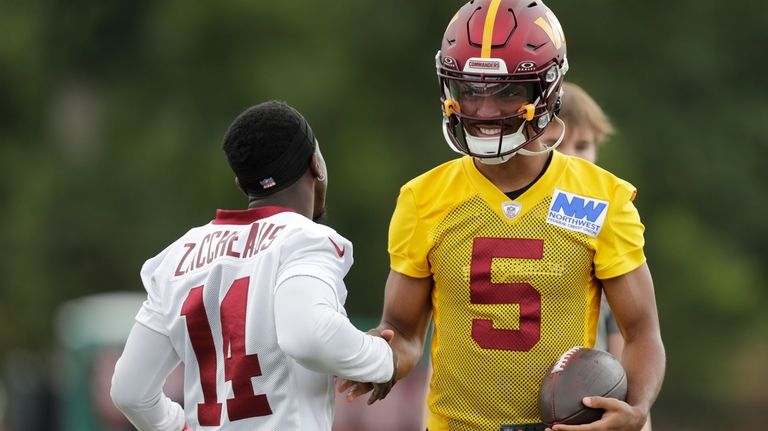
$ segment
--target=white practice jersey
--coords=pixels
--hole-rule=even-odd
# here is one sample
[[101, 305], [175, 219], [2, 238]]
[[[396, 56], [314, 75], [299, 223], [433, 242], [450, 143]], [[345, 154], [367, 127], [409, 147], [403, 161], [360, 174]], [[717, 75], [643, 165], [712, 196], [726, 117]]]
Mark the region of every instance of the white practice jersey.
[[141, 274], [148, 297], [135, 320], [168, 337], [185, 366], [185, 413], [188, 424], [194, 429], [231, 431], [321, 429], [329, 428], [333, 415], [334, 384], [332, 376], [305, 369], [279, 348], [273, 309], [275, 289], [285, 280], [296, 276], [309, 275], [331, 286], [336, 293], [338, 312], [345, 314], [343, 306], [347, 293], [343, 280], [352, 265], [352, 244], [329, 227], [317, 224], [303, 216], [284, 208], [264, 207], [240, 211], [218, 210], [216, 219], [209, 224], [191, 230], [143, 266]]

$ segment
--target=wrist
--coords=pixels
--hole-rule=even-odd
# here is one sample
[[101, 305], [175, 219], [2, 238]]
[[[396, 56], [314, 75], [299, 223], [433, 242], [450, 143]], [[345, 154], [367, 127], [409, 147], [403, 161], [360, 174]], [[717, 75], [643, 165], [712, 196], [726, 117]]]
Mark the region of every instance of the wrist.
[[650, 412], [650, 404], [642, 402], [636, 403], [630, 403], [628, 400], [627, 402], [634, 410], [643, 415], [648, 415]]
[[635, 417], [638, 418], [638, 423], [644, 424], [647, 420], [650, 415], [650, 408], [643, 404], [641, 405], [630, 405], [632, 409], [635, 413]]

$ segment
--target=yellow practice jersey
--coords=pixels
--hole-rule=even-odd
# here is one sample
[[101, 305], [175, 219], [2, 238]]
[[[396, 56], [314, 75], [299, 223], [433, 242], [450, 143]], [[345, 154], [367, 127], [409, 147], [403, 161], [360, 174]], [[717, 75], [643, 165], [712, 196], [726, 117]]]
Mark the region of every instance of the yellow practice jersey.
[[631, 184], [588, 162], [555, 152], [545, 173], [523, 195], [512, 201], [479, 172], [470, 156], [450, 161], [410, 181], [402, 188], [390, 226], [389, 249], [392, 269], [408, 276], [433, 278], [434, 333], [430, 350], [434, 370], [428, 397], [430, 431], [498, 431], [501, 425], [540, 422], [537, 405], [539, 385], [549, 366], [564, 352], [577, 345], [594, 346], [601, 294], [598, 279], [615, 277], [634, 270], [645, 262], [643, 228], [633, 201], [636, 191]]

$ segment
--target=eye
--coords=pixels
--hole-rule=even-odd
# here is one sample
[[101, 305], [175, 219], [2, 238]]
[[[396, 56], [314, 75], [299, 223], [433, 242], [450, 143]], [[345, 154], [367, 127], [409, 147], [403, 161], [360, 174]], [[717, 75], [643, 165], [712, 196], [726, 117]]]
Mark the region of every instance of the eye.
[[473, 87], [473, 86], [467, 83], [457, 83], [452, 86], [455, 90], [456, 96], [460, 99], [468, 97], [474, 97], [478, 95], [478, 93]]
[[527, 93], [526, 89], [522, 86], [516, 85], [509, 85], [501, 91], [500, 94], [502, 97], [513, 98], [523, 98], [527, 100]]
[[464, 90], [463, 94], [466, 96], [471, 97], [476, 97], [482, 95], [482, 92], [475, 88], [470, 86], [467, 86]]

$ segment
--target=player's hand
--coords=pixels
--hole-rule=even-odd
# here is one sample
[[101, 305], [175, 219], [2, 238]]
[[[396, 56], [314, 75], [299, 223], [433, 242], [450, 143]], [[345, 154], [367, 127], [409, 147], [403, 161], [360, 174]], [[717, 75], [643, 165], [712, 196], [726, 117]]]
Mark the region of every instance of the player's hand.
[[[366, 393], [373, 391], [367, 402], [369, 405], [378, 400], [385, 398], [396, 382], [397, 370], [397, 357], [394, 349], [392, 349], [393, 359], [393, 374], [390, 380], [384, 383], [370, 383], [358, 382], [342, 379], [336, 388], [339, 393], [346, 393], [346, 397], [347, 401], [351, 401], [360, 396]], [[384, 338], [389, 344], [394, 337], [394, 332], [388, 329], [382, 330], [375, 328], [366, 332], [370, 335], [376, 336]]]
[[183, 430], [181, 431], [193, 431], [191, 427], [188, 426], [190, 425], [185, 424]]
[[[373, 383], [372, 386], [373, 392], [366, 403], [369, 405], [378, 400], [384, 399], [389, 393], [396, 382], [397, 374], [397, 356], [394, 348], [392, 348], [393, 362], [393, 373], [389, 381], [382, 383]], [[392, 340], [394, 337], [394, 331], [389, 329], [379, 330], [377, 327], [368, 331], [368, 334], [382, 337], [391, 345]]]
[[340, 393], [346, 392], [345, 397], [348, 402], [352, 401], [356, 398], [372, 390], [374, 386], [370, 383], [366, 383], [353, 381], [342, 379], [337, 387], [337, 391]]
[[590, 424], [578, 425], [566, 425], [560, 424], [554, 425], [551, 429], [547, 428], [548, 431], [636, 431], [641, 430], [647, 418], [647, 413], [643, 413], [642, 409], [630, 405], [623, 401], [617, 399], [594, 396], [592, 397], [585, 397], [582, 401], [585, 406], [593, 408], [605, 410], [601, 419]]

